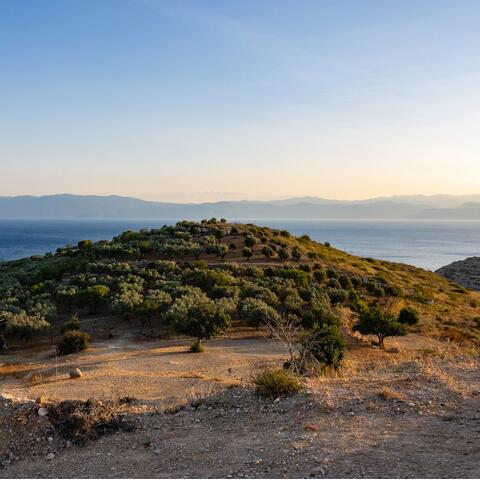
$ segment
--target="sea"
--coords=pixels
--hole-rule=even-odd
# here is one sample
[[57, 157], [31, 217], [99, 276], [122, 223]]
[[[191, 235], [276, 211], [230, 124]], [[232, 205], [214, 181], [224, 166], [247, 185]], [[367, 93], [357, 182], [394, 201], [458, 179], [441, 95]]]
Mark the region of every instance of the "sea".
[[[314, 240], [321, 242], [328, 242], [335, 247], [356, 255], [405, 263], [431, 270], [435, 270], [456, 260], [461, 260], [471, 256], [480, 256], [480, 221], [395, 220], [259, 220], [248, 219], [248, 221], [275, 228], [288, 230], [295, 235], [307, 234]], [[11, 260], [55, 251], [59, 247], [69, 244], [73, 245], [84, 239], [98, 240], [109, 239], [125, 230], [137, 230], [143, 228], [153, 228], [176, 223], [172, 220], [145, 219], [141, 220], [77, 220], [25, 220], [0, 220], [0, 261]]]

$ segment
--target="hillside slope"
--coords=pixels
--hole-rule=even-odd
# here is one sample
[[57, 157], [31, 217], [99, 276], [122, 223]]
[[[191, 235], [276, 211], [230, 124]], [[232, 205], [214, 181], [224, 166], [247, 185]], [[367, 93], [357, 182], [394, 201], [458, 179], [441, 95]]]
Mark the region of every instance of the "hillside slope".
[[3, 330], [13, 338], [26, 338], [53, 325], [57, 330], [73, 312], [86, 319], [102, 314], [141, 322], [143, 329], [169, 328], [169, 322], [185, 302], [208, 302], [232, 317], [234, 322], [252, 322], [251, 308], [272, 309], [281, 315], [291, 315], [306, 329], [316, 323], [331, 322], [334, 316], [350, 327], [362, 310], [377, 306], [396, 314], [403, 306], [411, 306], [419, 312], [421, 321], [412, 330], [426, 335], [457, 340], [479, 342], [478, 325], [480, 293], [469, 291], [437, 274], [407, 265], [353, 256], [329, 246], [311, 241], [308, 236], [294, 237], [287, 232], [246, 224], [235, 224], [213, 220], [200, 223], [186, 221], [158, 229], [135, 232], [127, 231], [111, 240], [98, 242], [82, 241], [77, 246], [59, 249], [57, 253], [0, 264], [0, 320]]

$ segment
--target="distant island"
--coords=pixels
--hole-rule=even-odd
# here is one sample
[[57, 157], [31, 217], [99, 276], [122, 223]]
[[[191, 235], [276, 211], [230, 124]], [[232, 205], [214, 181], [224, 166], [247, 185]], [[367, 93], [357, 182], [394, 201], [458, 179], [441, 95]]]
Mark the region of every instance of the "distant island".
[[0, 197], [0, 219], [7, 219], [60, 219], [64, 218], [75, 219], [105, 219], [109, 218], [136, 219], [144, 218], [155, 219], [176, 219], [189, 218], [198, 219], [214, 216], [241, 219], [411, 219], [480, 220], [480, 195], [456, 196], [444, 195], [379, 197], [366, 200], [350, 201], [342, 201], [311, 197], [292, 198], [283, 200], [263, 201], [223, 201], [203, 203], [180, 203], [147, 201], [130, 197], [112, 195], [106, 196], [59, 194], [60, 195]]

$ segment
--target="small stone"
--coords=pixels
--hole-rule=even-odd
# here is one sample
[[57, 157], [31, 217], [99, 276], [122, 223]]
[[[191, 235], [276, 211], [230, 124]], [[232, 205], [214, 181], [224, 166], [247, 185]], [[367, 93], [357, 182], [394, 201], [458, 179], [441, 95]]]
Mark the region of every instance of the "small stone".
[[43, 417], [48, 415], [48, 409], [44, 407], [40, 407], [37, 412], [39, 416]]
[[161, 450], [159, 449], [155, 449], [153, 452], [154, 454], [159, 455], [161, 454]]
[[66, 448], [70, 448], [72, 446], [72, 442], [68, 440], [66, 443]]
[[83, 375], [80, 369], [78, 368], [74, 368], [76, 369], [72, 369], [69, 373], [70, 378], [74, 379], [75, 378], [81, 378]]
[[53, 442], [53, 437], [49, 437], [46, 439], [50, 442]]
[[46, 459], [50, 461], [54, 459], [55, 458], [55, 454], [53, 453], [49, 453], [48, 455], [47, 453]]

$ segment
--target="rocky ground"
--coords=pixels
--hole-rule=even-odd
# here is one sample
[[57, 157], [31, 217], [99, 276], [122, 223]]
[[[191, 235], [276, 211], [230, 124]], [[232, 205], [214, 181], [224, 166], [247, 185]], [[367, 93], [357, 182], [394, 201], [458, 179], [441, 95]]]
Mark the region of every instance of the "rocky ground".
[[129, 403], [117, 408], [125, 421], [134, 425], [134, 430], [108, 434], [79, 447], [63, 436], [52, 422], [52, 405], [3, 399], [0, 404], [0, 477], [147, 477], [225, 477], [229, 478], [278, 477], [320, 478], [325, 477], [375, 477], [478, 478], [480, 473], [480, 386], [478, 373], [479, 359], [471, 354], [458, 355], [454, 358], [431, 351], [413, 359], [401, 356], [348, 361], [343, 374], [305, 381], [301, 394], [290, 397], [266, 399], [259, 398], [248, 384], [233, 386], [203, 397], [199, 395], [187, 402], [170, 405], [128, 399]]
[[480, 290], [480, 257], [470, 257], [462, 261], [457, 261], [452, 263], [437, 270], [436, 272], [445, 277], [467, 288], [478, 290]]

